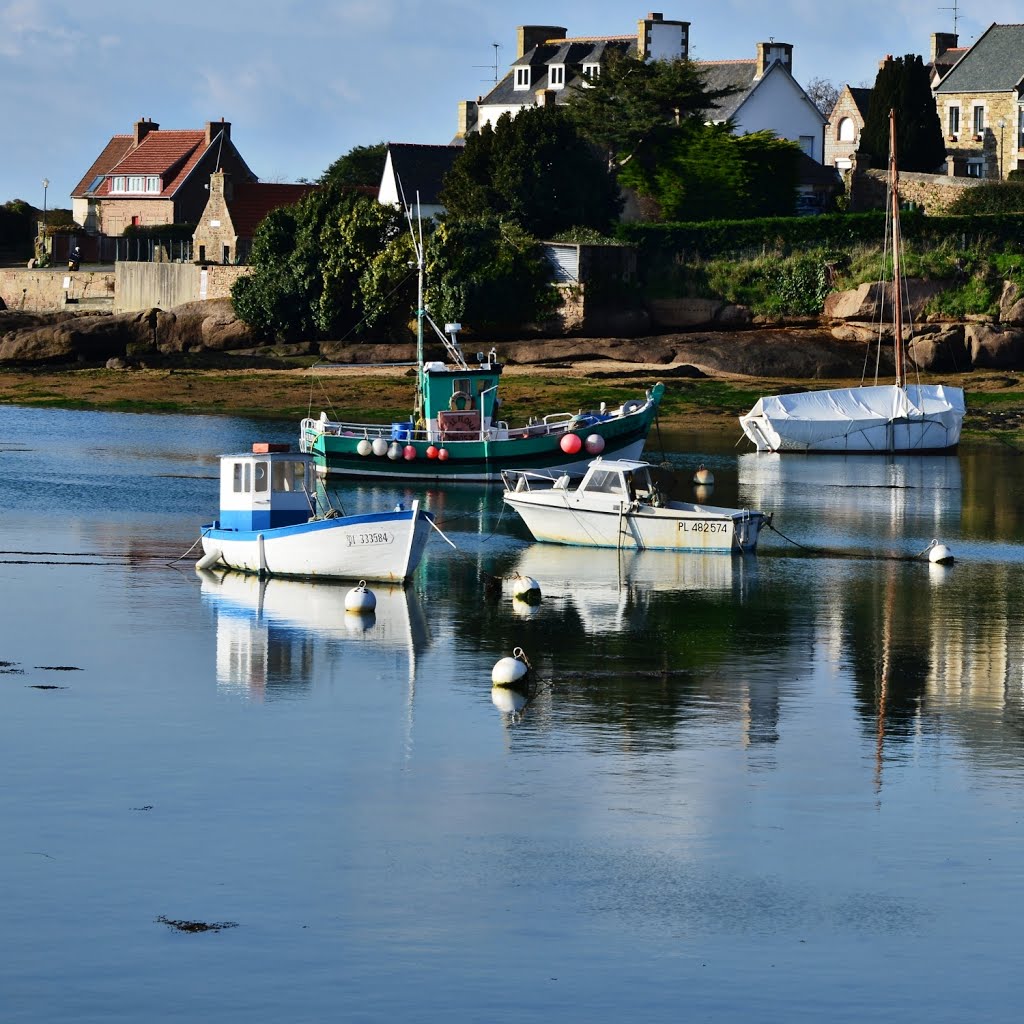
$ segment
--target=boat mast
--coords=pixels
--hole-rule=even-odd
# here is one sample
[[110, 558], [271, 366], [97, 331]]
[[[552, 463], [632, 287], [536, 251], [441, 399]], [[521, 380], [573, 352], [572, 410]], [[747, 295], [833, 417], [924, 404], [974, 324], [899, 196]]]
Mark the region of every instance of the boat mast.
[[896, 385], [902, 388], [906, 385], [903, 346], [903, 314], [901, 278], [901, 240], [899, 224], [899, 189], [896, 144], [895, 111], [890, 108], [889, 119], [890, 134], [889, 157], [889, 187], [891, 210], [892, 253], [893, 265], [893, 293], [894, 333], [893, 337]]

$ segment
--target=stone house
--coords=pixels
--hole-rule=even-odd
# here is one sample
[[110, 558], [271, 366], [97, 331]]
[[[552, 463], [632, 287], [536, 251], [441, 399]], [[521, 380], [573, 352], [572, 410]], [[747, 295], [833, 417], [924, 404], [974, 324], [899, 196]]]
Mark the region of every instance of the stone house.
[[217, 170], [228, 171], [237, 183], [257, 180], [231, 141], [231, 124], [223, 120], [207, 122], [203, 130], [161, 130], [158, 124], [148, 118], [135, 122], [132, 135], [116, 135], [111, 138], [71, 194], [73, 219], [90, 234], [121, 235], [128, 226], [149, 226], [198, 222], [207, 203], [207, 187], [211, 174]]
[[236, 184], [228, 172], [219, 169], [210, 175], [208, 200], [193, 236], [193, 252], [195, 261], [201, 263], [235, 264], [247, 262], [254, 233], [258, 225], [272, 210], [297, 203], [316, 189], [316, 185], [266, 183], [244, 180]]
[[835, 168], [841, 173], [848, 172], [853, 167], [860, 142], [861, 133], [865, 124], [873, 89], [844, 85], [830, 114], [825, 128], [824, 163]]
[[939, 115], [947, 141], [947, 151], [952, 173], [981, 178], [1005, 178], [1011, 170], [1024, 168], [1024, 24], [1001, 25], [993, 23], [959, 59], [934, 89]]

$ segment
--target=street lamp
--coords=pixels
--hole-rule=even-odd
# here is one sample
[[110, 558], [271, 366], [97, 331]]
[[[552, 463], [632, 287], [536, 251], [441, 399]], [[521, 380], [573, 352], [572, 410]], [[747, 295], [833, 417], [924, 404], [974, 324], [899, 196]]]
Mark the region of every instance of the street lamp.
[[999, 141], [998, 170], [1000, 181], [1002, 178], [1004, 131], [1006, 126], [1006, 120], [1002, 118], [998, 121], [998, 125], [1000, 132]]
[[47, 214], [47, 191], [49, 184], [48, 178], [44, 178], [42, 181], [44, 192], [43, 220], [42, 241], [42, 251], [41, 255], [45, 257], [47, 253], [46, 228]]

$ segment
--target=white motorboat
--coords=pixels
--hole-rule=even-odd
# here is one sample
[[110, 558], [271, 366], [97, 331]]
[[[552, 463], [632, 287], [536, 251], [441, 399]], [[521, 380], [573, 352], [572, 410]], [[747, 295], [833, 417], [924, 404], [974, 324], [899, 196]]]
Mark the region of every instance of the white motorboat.
[[891, 240], [892, 284], [892, 325], [895, 380], [893, 384], [863, 384], [859, 387], [830, 389], [759, 398], [750, 412], [738, 418], [744, 433], [759, 451], [782, 452], [867, 452], [923, 454], [948, 451], [958, 446], [965, 409], [963, 389], [939, 384], [907, 384], [905, 330], [904, 280], [902, 271], [899, 197], [894, 112], [890, 111], [889, 191], [886, 240]]
[[517, 511], [536, 541], [593, 547], [649, 550], [747, 552], [755, 550], [760, 530], [771, 520], [764, 513], [670, 500], [659, 491], [648, 463], [629, 460], [593, 460], [582, 478], [528, 471], [505, 471], [504, 501]]
[[399, 506], [387, 511], [353, 515], [342, 514], [317, 498], [313, 456], [289, 451], [289, 445], [256, 443], [251, 453], [220, 456], [220, 519], [202, 527], [201, 540], [204, 555], [197, 565], [202, 568], [226, 567], [263, 576], [319, 577], [399, 582], [407, 581], [420, 562], [432, 525], [432, 516], [413, 501], [411, 510]]

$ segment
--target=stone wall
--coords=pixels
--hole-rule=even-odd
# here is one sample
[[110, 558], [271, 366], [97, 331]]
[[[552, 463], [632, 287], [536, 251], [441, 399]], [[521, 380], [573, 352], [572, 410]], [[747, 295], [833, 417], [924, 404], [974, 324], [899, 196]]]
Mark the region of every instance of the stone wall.
[[[904, 203], [912, 203], [923, 208], [926, 213], [936, 215], [944, 214], [956, 198], [968, 189], [974, 188], [984, 182], [980, 179], [911, 172], [899, 172], [899, 194]], [[852, 191], [851, 208], [857, 211], [884, 208], [887, 194], [887, 171], [872, 169], [856, 173]]]
[[50, 270], [0, 269], [0, 296], [8, 309], [30, 312], [54, 312], [63, 310], [68, 299], [79, 302], [109, 301], [115, 292], [115, 274], [110, 272], [71, 272], [59, 269]]
[[131, 312], [156, 308], [168, 310], [175, 306], [204, 299], [229, 298], [233, 282], [250, 271], [248, 267], [212, 265], [206, 268], [190, 264], [118, 262], [114, 271], [81, 271], [75, 273], [59, 270], [0, 269], [0, 297], [8, 309], [30, 312], [56, 312], [65, 309], [67, 300], [119, 312]]

